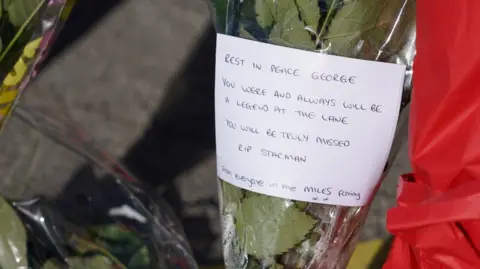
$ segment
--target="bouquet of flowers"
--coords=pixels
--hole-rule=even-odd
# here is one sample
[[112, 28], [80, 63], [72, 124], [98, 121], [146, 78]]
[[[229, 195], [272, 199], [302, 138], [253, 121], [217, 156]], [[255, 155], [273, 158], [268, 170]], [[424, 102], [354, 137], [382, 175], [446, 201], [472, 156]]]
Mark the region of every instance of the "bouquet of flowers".
[[[243, 109], [264, 112], [283, 112], [280, 108], [259, 104], [253, 105], [224, 96], [219, 87], [226, 87], [230, 93], [238, 89], [238, 81], [229, 80], [224, 74], [237, 74], [241, 71], [263, 85], [256, 87], [240, 86], [244, 93], [266, 96], [268, 92], [266, 78], [262, 81], [257, 73], [230, 69], [229, 65], [246, 66], [249, 60], [244, 55], [254, 56], [295, 67], [287, 68], [271, 65], [271, 73], [300, 77], [302, 71], [334, 57], [336, 61], [343, 61], [335, 70], [340, 70], [351, 63], [381, 62], [407, 66], [400, 82], [390, 81], [403, 89], [396, 113], [409, 103], [411, 86], [412, 65], [415, 52], [415, 1], [409, 0], [210, 0], [211, 9], [218, 34], [217, 47], [216, 105], [217, 129], [217, 160], [222, 217], [224, 258], [227, 268], [345, 268], [355, 245], [359, 231], [366, 217], [371, 196], [375, 193], [375, 185], [365, 192], [363, 203], [342, 203], [332, 200], [332, 192], [339, 196], [355, 196], [360, 200], [360, 193], [327, 188], [300, 187], [320, 194], [312, 199], [298, 196], [288, 196], [285, 189], [298, 193], [298, 185], [292, 187], [299, 178], [309, 178], [322, 184], [326, 177], [297, 171], [287, 175], [275, 174], [275, 170], [282, 170], [282, 164], [273, 165], [255, 164], [248, 167], [258, 166], [257, 174], [250, 177], [247, 171], [235, 171], [224, 164], [233, 161], [238, 164], [248, 161], [250, 155], [232, 157], [225, 161], [227, 153], [219, 147], [235, 141], [234, 135], [246, 131], [258, 136], [264, 132], [260, 128], [238, 124], [231, 119], [226, 119], [226, 124], [235, 134], [224, 133], [219, 124], [225, 122], [223, 103], [233, 103]], [[321, 98], [302, 98], [293, 91], [289, 92], [274, 91], [275, 99], [292, 99], [320, 106], [335, 105], [335, 99]], [[311, 79], [347, 83], [353, 77], [311, 73]], [[276, 153], [262, 149], [262, 155], [284, 160], [289, 159], [301, 164], [307, 157]], [[389, 163], [383, 170], [389, 151], [394, 155], [396, 148], [390, 150], [391, 142], [383, 150], [385, 156], [378, 159], [383, 163], [373, 185], [380, 183], [382, 171], [387, 172]], [[330, 165], [355, 170], [353, 163], [365, 161], [359, 158], [342, 163], [340, 154], [336, 163]], [[298, 136], [288, 132], [281, 132], [282, 138], [303, 142], [308, 140], [308, 135]], [[349, 141], [325, 141], [317, 137], [317, 143], [324, 142], [330, 146], [349, 147]], [[253, 152], [255, 147], [239, 144], [238, 149], [246, 153]], [[275, 177], [287, 177], [281, 184], [272, 183]], [[265, 187], [280, 188], [283, 192], [264, 191]], [[317, 65], [327, 68], [334, 65], [333, 61]], [[350, 181], [357, 180], [356, 171], [351, 171]], [[322, 115], [323, 120], [346, 122], [336, 118], [326, 118]], [[288, 128], [289, 123], [280, 121], [277, 126]], [[304, 65], [300, 65], [293, 53], [304, 60]], [[312, 118], [320, 114], [302, 114], [297, 111], [300, 115]], [[260, 64], [253, 62], [253, 69], [262, 69]], [[267, 135], [274, 138], [274, 131], [267, 129]], [[301, 88], [303, 84], [292, 83], [293, 87]], [[380, 131], [384, 126], [372, 126]], [[239, 43], [237, 47], [224, 45]], [[274, 83], [276, 89], [283, 85]], [[366, 137], [364, 142], [374, 139]], [[276, 56], [268, 53], [277, 51]], [[389, 82], [385, 82], [380, 88], [386, 86]], [[368, 167], [368, 161], [361, 164]], [[240, 120], [247, 117], [237, 116]], [[263, 169], [265, 173], [258, 172]]]
[[0, 77], [2, 81], [0, 93], [0, 126], [2, 134], [0, 141], [1, 192], [0, 199], [0, 268], [63, 269], [91, 269], [198, 268], [184, 234], [180, 223], [169, 206], [159, 195], [142, 186], [112, 157], [97, 146], [75, 123], [61, 97], [42, 92], [42, 96], [56, 101], [56, 105], [29, 105], [20, 95], [38, 71], [37, 69], [74, 4], [75, 0], [0, 0]]

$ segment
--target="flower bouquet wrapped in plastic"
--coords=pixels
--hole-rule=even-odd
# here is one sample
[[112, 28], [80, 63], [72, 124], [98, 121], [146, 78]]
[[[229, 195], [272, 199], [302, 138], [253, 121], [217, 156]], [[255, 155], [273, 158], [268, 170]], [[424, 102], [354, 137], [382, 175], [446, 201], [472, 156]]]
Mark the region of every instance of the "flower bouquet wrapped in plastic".
[[0, 268], [63, 269], [87, 269], [198, 268], [182, 229], [180, 222], [160, 195], [145, 188], [111, 157], [93, 143], [91, 138], [76, 125], [61, 97], [42, 92], [41, 96], [55, 105], [31, 105], [23, 99], [21, 94], [34, 76], [75, 1], [69, 0], [0, 0], [0, 77], [2, 81], [0, 95], [0, 167], [1, 172], [0, 185]]
[[394, 137], [400, 113], [408, 103], [411, 87], [411, 67], [415, 53], [415, 1], [403, 0], [211, 0], [210, 4], [217, 32], [216, 85], [215, 93], [216, 113], [217, 165], [221, 203], [225, 261], [227, 268], [345, 268], [353, 250], [372, 198], [397, 149]]
[[0, 217], [2, 221], [0, 228], [0, 268], [62, 269], [114, 269], [171, 268], [198, 269], [180, 222], [159, 193], [141, 184], [112, 157], [97, 146], [93, 141], [75, 122], [60, 97], [43, 92], [42, 97], [53, 98], [58, 103], [46, 105], [30, 105], [22, 98], [12, 111], [11, 116], [5, 123], [0, 141], [1, 156], [0, 161], [1, 172]]

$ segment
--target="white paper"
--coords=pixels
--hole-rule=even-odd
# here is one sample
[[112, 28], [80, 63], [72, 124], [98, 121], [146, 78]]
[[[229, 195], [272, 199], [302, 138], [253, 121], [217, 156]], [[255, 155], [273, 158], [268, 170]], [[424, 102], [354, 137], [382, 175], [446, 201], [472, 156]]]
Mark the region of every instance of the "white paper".
[[218, 177], [241, 188], [268, 195], [303, 201], [348, 206], [361, 206], [367, 203], [384, 169], [394, 136], [400, 106], [405, 70], [406, 66], [346, 58], [292, 49], [219, 34], [217, 38], [215, 91], [217, 166]]

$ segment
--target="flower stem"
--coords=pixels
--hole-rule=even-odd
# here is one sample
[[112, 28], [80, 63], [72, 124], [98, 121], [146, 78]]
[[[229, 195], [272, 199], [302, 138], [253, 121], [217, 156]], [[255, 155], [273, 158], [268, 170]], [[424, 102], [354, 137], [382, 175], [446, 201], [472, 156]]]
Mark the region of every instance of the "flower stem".
[[336, 8], [336, 6], [339, 1], [337, 0], [333, 0], [331, 5], [330, 6], [323, 24], [321, 29], [317, 36], [315, 47], [319, 47], [318, 46], [322, 37], [325, 33], [327, 29], [327, 27], [330, 22], [331, 17], [332, 17], [334, 12]]

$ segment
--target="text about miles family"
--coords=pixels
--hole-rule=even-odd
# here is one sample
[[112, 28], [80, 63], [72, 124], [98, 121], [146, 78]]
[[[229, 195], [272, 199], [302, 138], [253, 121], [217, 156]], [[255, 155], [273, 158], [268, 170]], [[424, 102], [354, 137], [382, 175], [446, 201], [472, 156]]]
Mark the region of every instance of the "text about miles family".
[[365, 205], [382, 172], [392, 143], [399, 111], [405, 66], [343, 58], [281, 47], [218, 34], [217, 45], [215, 89], [217, 160], [219, 177], [237, 186], [264, 194], [303, 201], [352, 206]]

